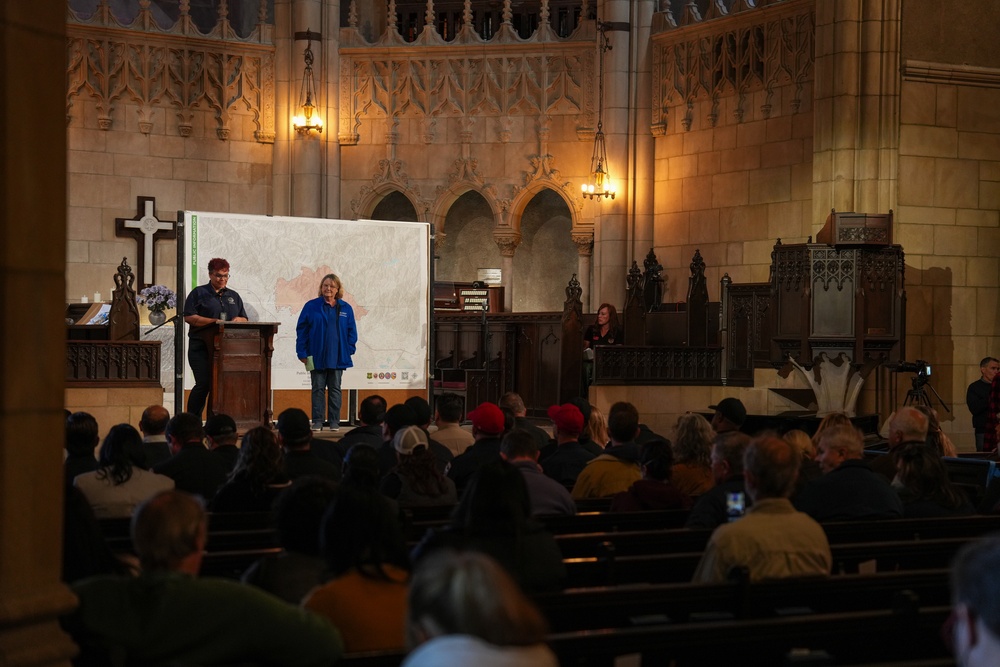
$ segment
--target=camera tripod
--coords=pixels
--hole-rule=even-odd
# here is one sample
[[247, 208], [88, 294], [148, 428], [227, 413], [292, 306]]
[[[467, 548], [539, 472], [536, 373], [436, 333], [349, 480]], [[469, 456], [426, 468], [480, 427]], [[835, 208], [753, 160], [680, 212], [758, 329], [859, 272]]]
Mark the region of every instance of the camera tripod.
[[912, 387], [907, 393], [904, 400], [903, 406], [925, 406], [928, 408], [934, 408], [924, 389], [925, 387], [930, 390], [933, 395], [945, 410], [950, 413], [950, 410], [936, 390], [930, 384], [925, 377], [918, 375], [912, 378]]

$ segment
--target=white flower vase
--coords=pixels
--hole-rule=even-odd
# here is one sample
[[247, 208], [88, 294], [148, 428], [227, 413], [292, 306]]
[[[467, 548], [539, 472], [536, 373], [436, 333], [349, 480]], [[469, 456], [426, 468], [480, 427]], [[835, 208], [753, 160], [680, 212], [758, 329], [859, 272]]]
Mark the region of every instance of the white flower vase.
[[162, 325], [167, 319], [165, 312], [161, 310], [153, 310], [148, 313], [148, 318], [151, 325], [156, 326]]

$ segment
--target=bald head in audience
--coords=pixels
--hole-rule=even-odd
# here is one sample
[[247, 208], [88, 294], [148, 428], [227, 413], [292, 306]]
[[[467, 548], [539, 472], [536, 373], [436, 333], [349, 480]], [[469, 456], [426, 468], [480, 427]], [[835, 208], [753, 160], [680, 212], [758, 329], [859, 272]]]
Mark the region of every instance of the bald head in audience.
[[928, 431], [929, 421], [926, 414], [913, 407], [903, 407], [896, 411], [890, 419], [888, 440], [891, 449], [895, 449], [905, 443], [922, 443], [926, 442]]

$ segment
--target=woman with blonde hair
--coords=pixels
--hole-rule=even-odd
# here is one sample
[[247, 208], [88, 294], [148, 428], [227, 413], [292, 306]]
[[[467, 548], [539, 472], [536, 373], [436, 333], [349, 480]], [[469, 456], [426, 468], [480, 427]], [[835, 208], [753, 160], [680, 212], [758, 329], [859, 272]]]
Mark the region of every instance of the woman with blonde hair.
[[548, 628], [543, 617], [502, 567], [485, 554], [471, 551], [460, 553], [444, 549], [429, 557], [419, 565], [411, 581], [408, 603], [407, 631], [408, 641], [413, 650], [403, 663], [403, 667], [428, 667], [440, 665], [476, 665], [480, 667], [556, 667], [556, 657], [544, 643]]
[[606, 416], [595, 406], [591, 406], [590, 415], [584, 427], [583, 436], [596, 444], [602, 449], [606, 447], [609, 441], [609, 437]]
[[837, 426], [849, 426], [854, 427], [849, 417], [844, 412], [831, 412], [823, 417], [820, 423], [812, 437], [812, 442], [814, 447], [818, 447], [819, 442], [824, 431]]
[[686, 496], [697, 497], [714, 487], [715, 482], [711, 469], [711, 450], [714, 433], [709, 422], [702, 415], [689, 412], [678, 417], [673, 448], [675, 462], [672, 467], [671, 479], [674, 487]]

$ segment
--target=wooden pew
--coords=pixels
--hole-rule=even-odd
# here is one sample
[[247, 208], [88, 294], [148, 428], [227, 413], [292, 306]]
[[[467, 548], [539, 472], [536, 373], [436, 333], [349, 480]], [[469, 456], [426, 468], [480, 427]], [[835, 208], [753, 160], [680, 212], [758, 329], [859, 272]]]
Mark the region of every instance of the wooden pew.
[[923, 605], [945, 605], [949, 603], [948, 569], [939, 569], [844, 575], [821, 578], [800, 578], [754, 583], [737, 582], [717, 584], [674, 583], [670, 584], [632, 585], [578, 589], [536, 595], [532, 598], [548, 619], [551, 630], [557, 632], [663, 623], [683, 623], [709, 619], [720, 620], [808, 613], [828, 613], [892, 607], [917, 599]]

